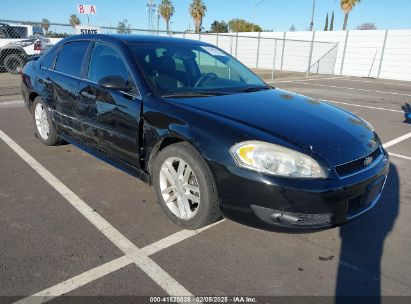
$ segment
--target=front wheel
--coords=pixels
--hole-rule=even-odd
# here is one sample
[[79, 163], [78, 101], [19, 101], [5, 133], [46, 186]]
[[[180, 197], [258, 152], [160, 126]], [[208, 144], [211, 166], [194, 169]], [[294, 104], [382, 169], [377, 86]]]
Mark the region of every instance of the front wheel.
[[206, 163], [196, 150], [187, 143], [178, 143], [169, 146], [160, 151], [155, 161], [153, 174], [154, 182], [154, 186], [157, 198], [167, 215], [173, 222], [186, 229], [197, 229], [212, 223], [221, 217], [216, 189], [211, 173]]
[[36, 137], [40, 139], [40, 141], [46, 145], [52, 146], [57, 145], [61, 143], [61, 141], [51, 120], [51, 118], [47, 107], [44, 103], [40, 97], [36, 97], [33, 103], [32, 107], [33, 111], [32, 111]]

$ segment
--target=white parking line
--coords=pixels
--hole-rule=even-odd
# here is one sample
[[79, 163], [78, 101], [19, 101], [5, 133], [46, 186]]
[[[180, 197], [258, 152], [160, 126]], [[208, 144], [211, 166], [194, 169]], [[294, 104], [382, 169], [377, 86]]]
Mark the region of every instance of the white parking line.
[[341, 79], [346, 77], [336, 76], [332, 76], [334, 77], [319, 78], [321, 77], [304, 78], [284, 80], [277, 81], [275, 80], [271, 80], [265, 82], [269, 83], [289, 83], [303, 81], [321, 80], [322, 80]]
[[386, 150], [387, 148], [397, 144], [400, 142], [401, 142], [411, 137], [411, 132], [409, 133], [408, 133], [404, 135], [390, 141], [384, 144], [383, 145], [383, 146]]
[[392, 92], [373, 90], [366, 89], [347, 87], [340, 86], [328, 85], [320, 84], [308, 83], [301, 81], [295, 81], [295, 83], [307, 85], [315, 86], [332, 88], [349, 90], [360, 91], [377, 93], [384, 94], [388, 94], [392, 95], [401, 96], [411, 97], [411, 94], [407, 94], [401, 93]]
[[16, 100], [12, 101], [0, 101], [0, 108], [4, 108], [17, 107], [24, 106], [24, 101], [22, 100]]
[[392, 82], [377, 81], [369, 80], [365, 80], [362, 78], [357, 78], [353, 79], [345, 77], [340, 77], [339, 79], [346, 81], [359, 82], [369, 83], [380, 84], [393, 85], [398, 86], [402, 86], [411, 87], [411, 84], [396, 83]]
[[[39, 292], [29, 297], [22, 299], [14, 304], [38, 304], [43, 303], [63, 294], [65, 294], [96, 280], [102, 277], [125, 267], [133, 263], [135, 257], [132, 255], [126, 255], [84, 272], [76, 276], [55, 285]], [[142, 248], [141, 250], [147, 257], [160, 251], [179, 243], [221, 223], [226, 220], [222, 220], [197, 230], [182, 230], [147, 246]]]
[[128, 256], [132, 258], [134, 263], [139, 267], [154, 281], [165, 291], [170, 295], [177, 296], [192, 296], [192, 294], [174, 279], [140, 249], [131, 242], [107, 221], [89, 206], [50, 172], [15, 142], [10, 137], [0, 130], [0, 138], [16, 153], [59, 193], [75, 208], [85, 217], [102, 233], [115, 245]]
[[134, 262], [126, 255], [109, 262], [87, 271], [83, 273], [37, 293], [29, 297], [20, 300], [14, 303], [17, 304], [40, 304], [48, 301], [60, 295], [66, 294], [74, 290], [98, 279], [124, 267]]
[[142, 249], [142, 250], [145, 254], [149, 256], [183, 241], [196, 235], [223, 222], [226, 219], [224, 219], [217, 222], [197, 230], [184, 230], [180, 231], [160, 240], [143, 248]]
[[404, 159], [411, 160], [411, 157], [406, 156], [394, 153], [389, 152], [389, 155], [392, 156]]
[[328, 100], [323, 100], [321, 101], [332, 103], [347, 105], [351, 106], [367, 108], [371, 109], [380, 110], [388, 111], [393, 112], [404, 113], [404, 111], [399, 110], [389, 109], [385, 108], [377, 107], [362, 105], [355, 104], [343, 102], [340, 102]]

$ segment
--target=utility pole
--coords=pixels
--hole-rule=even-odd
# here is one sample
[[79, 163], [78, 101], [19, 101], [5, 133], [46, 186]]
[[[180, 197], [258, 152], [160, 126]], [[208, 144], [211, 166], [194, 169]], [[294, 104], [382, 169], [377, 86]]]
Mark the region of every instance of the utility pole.
[[148, 27], [149, 31], [153, 31], [154, 29], [154, 21], [153, 19], [155, 11], [156, 5], [154, 2], [154, 0], [147, 0], [147, 9], [146, 7], [148, 14]]
[[310, 26], [310, 31], [313, 31], [314, 22], [315, 10], [315, 5], [316, 1], [314, 0], [313, 1], [312, 14]]
[[257, 2], [256, 2], [253, 8], [253, 19], [252, 24], [253, 22], [252, 32], [254, 32], [255, 22], [256, 14], [256, 10], [257, 6], [258, 6], [264, 2], [268, 0], [261, 0]]
[[157, 34], [159, 34], [159, 30], [160, 18], [160, 13], [161, 12], [157, 11]]

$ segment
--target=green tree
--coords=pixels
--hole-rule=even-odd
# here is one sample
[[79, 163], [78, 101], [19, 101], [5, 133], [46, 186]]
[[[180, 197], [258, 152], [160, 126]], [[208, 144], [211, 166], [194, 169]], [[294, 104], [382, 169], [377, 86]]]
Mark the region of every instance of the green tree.
[[327, 12], [326, 19], [324, 29], [324, 31], [328, 31], [329, 23], [329, 16]]
[[297, 30], [294, 24], [295, 23], [293, 23], [290, 28], [289, 31], [294, 32]]
[[334, 10], [332, 13], [330, 25], [329, 30], [332, 31], [334, 30]]
[[72, 14], [69, 19], [69, 22], [72, 27], [75, 28], [76, 26], [81, 24], [81, 22], [78, 16], [74, 14]]
[[162, 18], [165, 20], [166, 24], [166, 29], [168, 33], [169, 31], [169, 26], [170, 20], [174, 13], [175, 12], [174, 7], [171, 1], [169, 0], [162, 0], [158, 8], [158, 11]]
[[362, 24], [358, 26], [357, 25], [357, 30], [377, 30], [377, 28], [375, 24], [373, 23], [364, 23]]
[[261, 27], [259, 25], [255, 24], [254, 24], [243, 19], [233, 19], [228, 22], [228, 26], [230, 30], [230, 31], [235, 32], [261, 32], [263, 31]]
[[195, 32], [198, 33], [201, 31], [203, 18], [205, 16], [207, 9], [202, 0], [193, 0], [189, 8], [189, 12], [194, 21], [195, 25]]
[[342, 9], [345, 15], [344, 20], [343, 29], [344, 31], [347, 30], [348, 20], [349, 15], [355, 5], [361, 2], [361, 0], [340, 0], [341, 9]]
[[59, 33], [51, 31], [49, 31], [47, 36], [53, 38], [65, 38], [71, 36], [67, 33]]
[[48, 19], [44, 18], [43, 18], [41, 22], [41, 26], [45, 32], [45, 34], [47, 34], [50, 26], [50, 23]]
[[123, 19], [123, 20], [118, 22], [117, 29], [117, 33], [122, 34], [131, 34], [132, 31], [127, 19]]
[[211, 32], [216, 33], [227, 33], [228, 31], [228, 26], [226, 22], [222, 21], [220, 21], [220, 22], [216, 20], [211, 25]]

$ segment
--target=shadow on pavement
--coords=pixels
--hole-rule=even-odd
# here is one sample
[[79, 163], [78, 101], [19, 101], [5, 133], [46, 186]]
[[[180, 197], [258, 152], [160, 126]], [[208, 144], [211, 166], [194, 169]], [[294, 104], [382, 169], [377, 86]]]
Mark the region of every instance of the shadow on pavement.
[[352, 303], [381, 303], [381, 260], [384, 250], [384, 243], [385, 239], [391, 230], [399, 212], [399, 176], [396, 168], [391, 162], [389, 175], [382, 196], [374, 209], [357, 220], [350, 223], [340, 228], [341, 246], [340, 256], [336, 284], [336, 296], [335, 303], [341, 304]]

